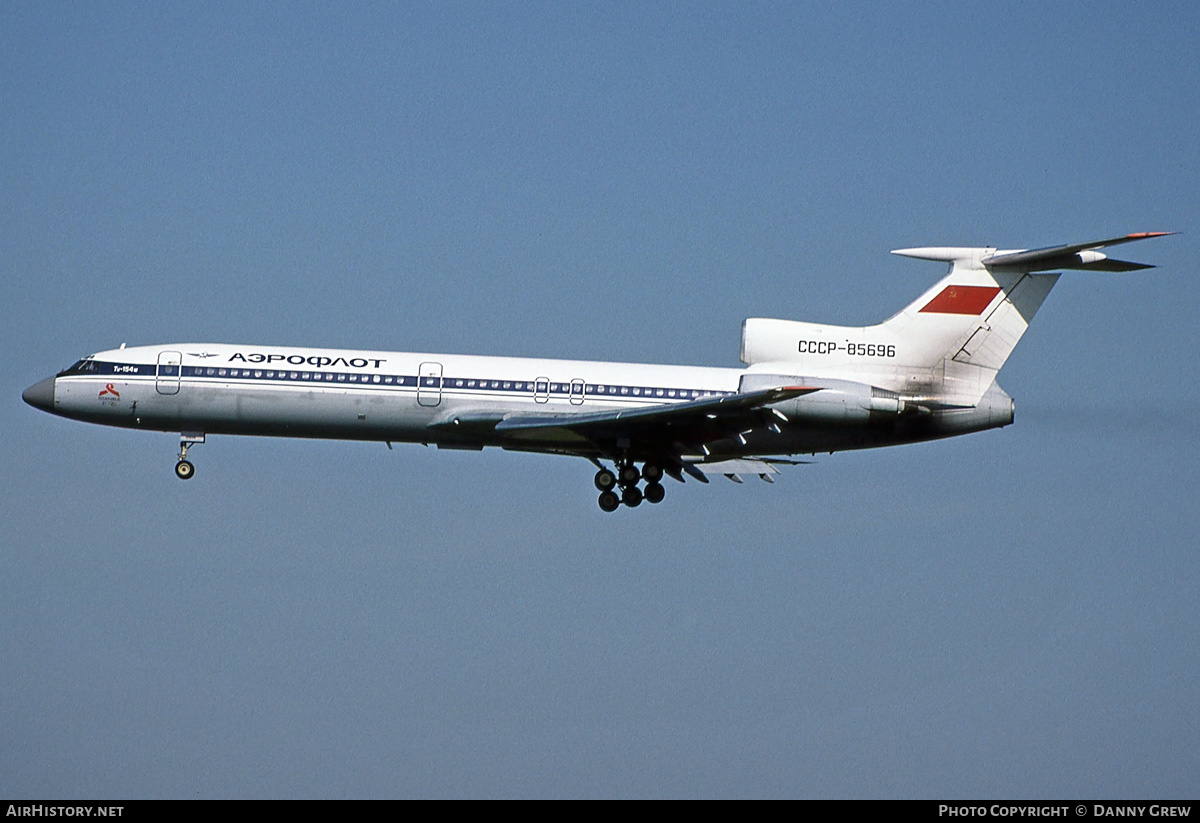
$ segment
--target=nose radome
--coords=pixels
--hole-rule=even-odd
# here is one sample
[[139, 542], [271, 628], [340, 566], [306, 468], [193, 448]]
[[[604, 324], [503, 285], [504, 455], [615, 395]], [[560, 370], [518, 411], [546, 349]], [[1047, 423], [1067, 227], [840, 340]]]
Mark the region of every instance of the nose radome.
[[52, 412], [54, 406], [55, 378], [51, 377], [41, 381], [26, 389], [22, 395], [23, 400], [30, 405], [43, 411]]

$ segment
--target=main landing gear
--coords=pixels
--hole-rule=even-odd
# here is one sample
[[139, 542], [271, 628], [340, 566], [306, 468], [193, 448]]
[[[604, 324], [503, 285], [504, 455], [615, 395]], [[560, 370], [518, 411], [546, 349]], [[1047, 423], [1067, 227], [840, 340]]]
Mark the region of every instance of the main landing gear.
[[[601, 468], [597, 473], [594, 480], [596, 488], [601, 492], [598, 499], [598, 504], [603, 511], [610, 512], [614, 511], [622, 504], [632, 508], [640, 505], [643, 500], [653, 504], [661, 502], [665, 496], [665, 490], [660, 481], [663, 476], [663, 470], [657, 465], [650, 463], [643, 464], [641, 470], [631, 461], [626, 460], [617, 464], [615, 473], [607, 468]], [[641, 480], [646, 480], [644, 488], [639, 488], [638, 485]]]
[[195, 473], [195, 467], [187, 458], [189, 448], [193, 445], [200, 444], [205, 442], [205, 435], [201, 434], [196, 435], [192, 434], [181, 434], [180, 451], [175, 468], [175, 474], [181, 480], [186, 480], [192, 478]]

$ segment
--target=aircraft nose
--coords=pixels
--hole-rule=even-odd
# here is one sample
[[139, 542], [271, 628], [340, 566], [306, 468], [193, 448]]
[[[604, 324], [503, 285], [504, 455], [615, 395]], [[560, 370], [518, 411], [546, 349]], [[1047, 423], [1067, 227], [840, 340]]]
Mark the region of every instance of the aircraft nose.
[[30, 405], [43, 411], [54, 412], [55, 376], [43, 380], [26, 389], [22, 395], [23, 400]]

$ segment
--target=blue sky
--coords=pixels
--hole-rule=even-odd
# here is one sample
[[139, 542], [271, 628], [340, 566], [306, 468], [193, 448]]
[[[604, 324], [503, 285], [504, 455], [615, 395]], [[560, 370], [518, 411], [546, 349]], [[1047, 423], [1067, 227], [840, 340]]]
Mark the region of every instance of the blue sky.
[[[15, 4], [0, 6], [1, 358], [0, 523], [0, 797], [599, 796], [1195, 797], [1200, 766], [1198, 480], [1194, 234], [1200, 185], [1200, 13], [1189, 3], [651, 4]], [[767, 484], [670, 485], [663, 505], [601, 514], [583, 460], [330, 442], [213, 438], [193, 451], [199, 476], [185, 485], [172, 476], [176, 438], [57, 420], [23, 405], [20, 391], [85, 354], [127, 342], [211, 341], [736, 365], [740, 322], [748, 315], [862, 324], [885, 318], [929, 286], [942, 268], [886, 254], [914, 245], [1039, 246], [1149, 230], [1183, 233], [1129, 248], [1128, 258], [1159, 264], [1149, 273], [1065, 276], [999, 378], [1018, 405], [1015, 426], [942, 443], [822, 457]]]

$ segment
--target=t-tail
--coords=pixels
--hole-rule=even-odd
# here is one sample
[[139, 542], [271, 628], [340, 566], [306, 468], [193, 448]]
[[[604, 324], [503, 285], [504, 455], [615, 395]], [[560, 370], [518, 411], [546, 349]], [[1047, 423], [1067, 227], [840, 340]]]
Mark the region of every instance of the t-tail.
[[948, 274], [907, 307], [881, 324], [865, 327], [843, 327], [793, 321], [753, 318], [744, 321], [741, 356], [752, 372], [789, 374], [861, 381], [879, 395], [896, 394], [901, 404], [926, 410], [977, 407], [1008, 399], [993, 382], [1060, 275], [1048, 272], [1068, 269], [1124, 273], [1154, 266], [1109, 258], [1098, 249], [1165, 235], [1170, 232], [1145, 232], [1090, 242], [1028, 250], [999, 250], [989, 247], [931, 247], [894, 250], [896, 255], [950, 263]]

